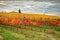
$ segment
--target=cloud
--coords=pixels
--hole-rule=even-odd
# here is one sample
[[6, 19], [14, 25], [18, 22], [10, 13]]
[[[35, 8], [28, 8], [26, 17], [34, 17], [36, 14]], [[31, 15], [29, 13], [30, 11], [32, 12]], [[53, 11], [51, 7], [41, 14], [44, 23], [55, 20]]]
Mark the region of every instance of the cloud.
[[0, 1], [0, 5], [7, 5], [3, 2], [5, 1]]
[[[6, 11], [4, 10], [9, 11], [16, 11], [17, 12], [20, 8], [22, 12], [29, 13], [36, 13], [40, 14], [40, 13], [53, 14], [60, 15], [60, 4], [56, 2], [57, 3], [51, 3], [55, 0], [52, 1], [48, 0], [44, 1], [40, 0], [42, 1], [37, 0], [39, 1], [33, 0], [35, 1], [5, 1], [0, 3], [0, 8], [1, 10], [0, 11]], [[5, 5], [4, 6], [4, 4], [5, 4]], [[2, 7], [3, 7], [3, 8], [2, 9]]]
[[2, 0], [5, 1], [35, 1], [46, 2], [51, 2], [56, 3], [60, 3], [60, 0]]

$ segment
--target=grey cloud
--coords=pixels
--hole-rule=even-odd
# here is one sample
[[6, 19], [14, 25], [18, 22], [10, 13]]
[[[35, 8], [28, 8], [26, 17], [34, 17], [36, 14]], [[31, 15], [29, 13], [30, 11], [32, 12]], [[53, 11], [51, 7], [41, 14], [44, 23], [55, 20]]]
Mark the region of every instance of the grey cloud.
[[60, 3], [60, 0], [2, 0], [5, 1], [35, 1], [46, 2], [58, 3]]
[[[49, 13], [56, 14], [56, 15], [60, 15], [60, 3], [55, 4], [55, 3], [51, 3], [51, 2], [54, 2], [51, 0], [51, 1], [48, 0], [46, 2], [44, 2], [41, 0], [42, 2], [39, 1], [36, 1], [36, 0], [33, 1], [5, 1], [4, 3], [7, 5], [2, 5], [2, 4], [0, 4], [0, 9], [2, 9], [2, 10], [0, 10], [0, 11], [4, 11], [4, 10], [18, 11], [18, 9], [21, 9], [22, 12], [26, 12], [26, 13], [47, 13], [48, 15]], [[32, 6], [29, 8], [29, 6]], [[48, 3], [46, 4], [46, 3]], [[51, 4], [53, 4], [51, 5]], [[51, 3], [51, 4], [50, 4]], [[28, 7], [27, 6], [28, 6]]]
[[46, 8], [45, 9], [46, 12], [57, 12], [55, 11], [60, 12], [60, 5], [59, 4], [55, 4], [55, 5], [50, 6]]

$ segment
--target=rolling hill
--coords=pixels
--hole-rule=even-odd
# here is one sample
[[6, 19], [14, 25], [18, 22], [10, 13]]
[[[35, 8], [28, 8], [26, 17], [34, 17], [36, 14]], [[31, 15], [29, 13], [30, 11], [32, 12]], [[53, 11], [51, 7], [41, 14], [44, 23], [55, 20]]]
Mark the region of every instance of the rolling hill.
[[48, 18], [52, 19], [59, 18], [60, 20], [60, 16], [49, 15], [41, 14], [32, 14], [22, 13], [12, 12], [6, 13], [8, 12], [0, 12], [0, 16], [4, 16], [15, 17], [19, 16], [22, 17], [31, 18], [35, 19], [40, 18], [44, 18], [42, 19]]

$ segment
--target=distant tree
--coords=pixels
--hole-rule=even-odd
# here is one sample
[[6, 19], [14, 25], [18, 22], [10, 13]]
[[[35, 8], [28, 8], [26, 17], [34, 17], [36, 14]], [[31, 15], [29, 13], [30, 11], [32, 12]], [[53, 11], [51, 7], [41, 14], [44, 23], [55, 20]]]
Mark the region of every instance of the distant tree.
[[21, 13], [21, 10], [19, 8], [18, 12]]

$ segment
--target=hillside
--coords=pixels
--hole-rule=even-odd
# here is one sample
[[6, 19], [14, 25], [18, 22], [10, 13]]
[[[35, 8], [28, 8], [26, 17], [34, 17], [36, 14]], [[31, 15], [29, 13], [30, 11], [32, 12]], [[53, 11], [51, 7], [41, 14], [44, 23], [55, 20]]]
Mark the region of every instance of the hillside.
[[20, 14], [16, 12], [4, 13], [6, 12], [0, 12], [0, 16], [3, 15], [4, 16], [15, 17], [19, 16], [22, 17], [31, 18], [35, 19], [40, 18], [46, 19], [45, 18], [55, 19], [56, 18], [60, 18], [60, 16], [55, 16], [53, 15], [54, 16], [50, 15], [38, 14], [33, 14], [21, 13]]
[[[4, 13], [0, 12], [0, 33], [1, 31], [0, 36], [0, 40], [60, 40], [60, 20], [56, 20], [55, 18], [60, 18], [59, 16], [46, 15], [42, 14], [32, 14], [22, 13], [10, 12], [11, 13], [2, 12]], [[47, 20], [42, 20], [38, 18], [42, 18]], [[28, 18], [24, 20], [23, 17], [24, 17]], [[29, 18], [33, 18], [34, 19], [29, 19]], [[54, 20], [49, 20], [52, 19]], [[48, 19], [49, 18], [51, 19]], [[22, 21], [22, 19], [23, 19], [23, 20]], [[36, 20], [35, 21], [35, 19], [36, 19]]]

